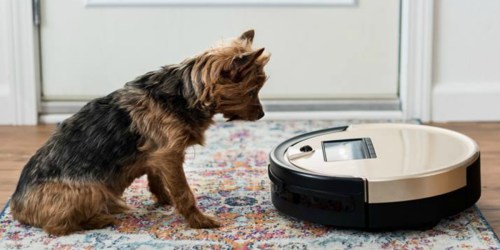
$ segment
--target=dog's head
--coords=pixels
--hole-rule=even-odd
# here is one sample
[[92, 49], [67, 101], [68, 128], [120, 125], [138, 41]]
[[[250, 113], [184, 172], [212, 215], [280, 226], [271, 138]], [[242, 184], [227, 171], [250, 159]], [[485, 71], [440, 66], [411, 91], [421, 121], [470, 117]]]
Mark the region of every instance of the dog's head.
[[269, 54], [264, 52], [264, 48], [257, 49], [253, 49], [252, 45], [254, 37], [254, 31], [250, 30], [245, 32], [237, 38], [213, 48], [209, 50], [197, 57], [192, 73], [192, 77], [196, 82], [201, 83], [198, 100], [203, 106], [208, 107], [216, 113], [220, 113], [229, 120], [245, 120], [254, 121], [264, 117], [264, 112], [258, 96], [260, 90], [267, 79], [264, 68], [270, 58]]

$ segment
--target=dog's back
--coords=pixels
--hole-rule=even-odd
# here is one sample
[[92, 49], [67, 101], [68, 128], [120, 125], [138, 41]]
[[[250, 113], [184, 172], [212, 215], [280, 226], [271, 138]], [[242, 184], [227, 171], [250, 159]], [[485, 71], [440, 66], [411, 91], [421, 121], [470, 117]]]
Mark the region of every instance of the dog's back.
[[[25, 223], [44, 227], [51, 224], [50, 220], [62, 220], [78, 229], [79, 221], [110, 207], [120, 211], [125, 207], [120, 200], [113, 199], [111, 203], [106, 200], [115, 194], [108, 194], [109, 186], [116, 182], [118, 173], [123, 172], [123, 168], [130, 165], [136, 158], [139, 136], [130, 129], [131, 121], [128, 113], [119, 107], [115, 98], [116, 91], [108, 96], [96, 99], [88, 103], [76, 114], [62, 123], [43, 147], [39, 149], [26, 165], [23, 170], [15, 192], [12, 198], [12, 211], [15, 218]], [[70, 212], [76, 204], [81, 212], [74, 213]], [[64, 214], [72, 214], [72, 218], [64, 218]], [[89, 197], [95, 198], [96, 202], [88, 202]], [[65, 229], [52, 229], [56, 233]]]

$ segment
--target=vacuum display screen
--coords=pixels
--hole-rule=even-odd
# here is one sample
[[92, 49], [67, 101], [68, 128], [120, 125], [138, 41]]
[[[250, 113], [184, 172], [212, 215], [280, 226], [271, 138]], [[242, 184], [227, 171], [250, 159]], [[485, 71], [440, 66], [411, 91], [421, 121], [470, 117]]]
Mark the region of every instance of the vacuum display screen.
[[349, 160], [375, 158], [376, 156], [374, 153], [373, 147], [370, 141], [366, 140], [370, 138], [358, 138], [360, 139], [355, 139], [332, 141], [327, 141], [323, 142], [323, 146], [324, 158], [326, 162]]

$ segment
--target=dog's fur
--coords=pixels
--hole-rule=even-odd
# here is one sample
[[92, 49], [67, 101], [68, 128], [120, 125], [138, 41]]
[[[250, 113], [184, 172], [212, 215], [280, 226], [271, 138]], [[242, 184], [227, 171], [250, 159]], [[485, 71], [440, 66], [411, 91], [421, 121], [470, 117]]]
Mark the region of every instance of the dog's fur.
[[205, 215], [197, 208], [195, 198], [188, 185], [183, 169], [185, 149], [193, 144], [203, 144], [205, 131], [213, 122], [214, 115], [220, 113], [229, 120], [258, 120], [265, 114], [257, 95], [266, 80], [264, 68], [270, 57], [263, 49], [252, 50], [254, 31], [250, 30], [230, 42], [214, 47], [195, 57], [187, 59], [179, 64], [164, 66], [159, 70], [147, 73], [128, 83], [122, 88], [106, 96], [89, 102], [77, 113], [63, 122], [43, 147], [38, 150], [24, 168], [12, 200], [11, 207], [14, 218], [23, 223], [43, 228], [46, 232], [57, 235], [64, 235], [78, 230], [101, 228], [114, 222], [113, 214], [120, 213], [128, 209], [122, 197], [123, 192], [135, 178], [146, 174], [149, 182], [149, 189], [161, 205], [172, 204], [192, 228], [212, 228], [221, 225], [214, 219]]

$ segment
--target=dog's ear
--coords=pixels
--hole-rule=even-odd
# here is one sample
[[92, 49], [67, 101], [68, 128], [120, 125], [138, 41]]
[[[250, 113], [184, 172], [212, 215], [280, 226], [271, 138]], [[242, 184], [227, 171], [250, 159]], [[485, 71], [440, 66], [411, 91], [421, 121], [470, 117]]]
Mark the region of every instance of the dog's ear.
[[261, 56], [264, 51], [265, 48], [262, 48], [255, 51], [249, 52], [244, 53], [234, 57], [232, 63], [232, 68], [238, 71], [242, 71], [255, 62], [259, 56]]
[[252, 43], [255, 35], [255, 31], [252, 29], [250, 30], [249, 30], [243, 33], [239, 38], [241, 40], [246, 41], [250, 44]]
[[223, 75], [231, 80], [236, 83], [240, 82], [244, 76], [246, 70], [261, 56], [264, 51], [264, 47], [255, 51], [248, 52], [244, 53], [234, 56], [230, 64], [230, 68], [222, 72]]

